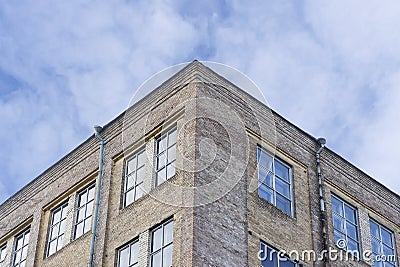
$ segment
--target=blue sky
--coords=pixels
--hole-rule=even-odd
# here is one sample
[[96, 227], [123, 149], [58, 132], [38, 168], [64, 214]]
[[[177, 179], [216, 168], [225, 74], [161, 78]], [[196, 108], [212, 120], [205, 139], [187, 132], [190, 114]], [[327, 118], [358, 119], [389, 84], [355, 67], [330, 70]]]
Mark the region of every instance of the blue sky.
[[400, 193], [398, 165], [400, 145], [396, 140], [399, 132], [400, 94], [400, 3], [395, 1], [313, 1], [87, 1], [37, 1], [0, 1], [0, 138], [2, 142], [0, 153], [0, 203], [6, 199], [66, 154], [92, 134], [92, 124], [105, 124], [125, 109], [135, 91], [149, 77], [166, 67], [195, 59], [220, 62], [232, 66], [249, 76], [262, 90], [272, 108], [312, 135], [326, 137], [329, 147], [396, 192]]

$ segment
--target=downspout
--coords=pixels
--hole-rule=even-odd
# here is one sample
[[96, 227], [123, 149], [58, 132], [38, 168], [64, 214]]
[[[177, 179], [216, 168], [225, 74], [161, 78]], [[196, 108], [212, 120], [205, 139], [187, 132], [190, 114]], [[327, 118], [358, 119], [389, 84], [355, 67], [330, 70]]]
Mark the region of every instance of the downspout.
[[100, 142], [100, 147], [99, 166], [97, 184], [95, 207], [93, 221], [91, 237], [90, 254], [90, 256], [88, 266], [89, 267], [90, 267], [94, 266], [93, 262], [94, 258], [94, 253], [95, 241], [97, 229], [97, 221], [98, 217], [100, 200], [101, 186], [102, 172], [103, 168], [104, 146], [105, 142], [103, 138], [100, 136], [100, 132], [102, 131], [102, 127], [98, 126], [94, 126], [95, 136]]
[[328, 249], [327, 228], [327, 219], [325, 207], [325, 202], [323, 186], [323, 178], [321, 173], [320, 160], [320, 155], [322, 151], [323, 151], [325, 147], [326, 141], [324, 138], [318, 138], [317, 141], [319, 143], [320, 147], [316, 153], [316, 163], [317, 167], [318, 185], [319, 194], [320, 210], [320, 218], [322, 225], [322, 229], [323, 249], [324, 251], [323, 256], [324, 266], [328, 266], [329, 261], [329, 257], [327, 257]]

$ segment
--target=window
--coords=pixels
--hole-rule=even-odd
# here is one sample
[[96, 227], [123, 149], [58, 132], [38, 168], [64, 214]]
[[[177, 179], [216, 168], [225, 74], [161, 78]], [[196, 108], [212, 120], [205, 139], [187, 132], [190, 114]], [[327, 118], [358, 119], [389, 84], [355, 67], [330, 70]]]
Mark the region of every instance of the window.
[[138, 241], [134, 241], [118, 250], [118, 267], [129, 267], [138, 266], [138, 261], [139, 243]]
[[258, 193], [260, 197], [266, 200], [274, 205], [289, 215], [293, 215], [292, 186], [292, 169], [288, 165], [284, 163], [280, 160], [274, 157], [267, 153], [259, 147], [257, 151], [258, 155]]
[[289, 259], [288, 257], [283, 257], [279, 254], [278, 256], [278, 251], [261, 242], [260, 245], [260, 252], [259, 256], [261, 261], [261, 266], [264, 267], [297, 267], [297, 264]]
[[29, 239], [30, 233], [30, 229], [28, 228], [23, 232], [17, 236], [16, 235], [14, 246], [13, 254], [12, 267], [24, 267], [26, 263], [27, 254]]
[[5, 261], [6, 255], [7, 250], [6, 252], [7, 247], [6, 244], [0, 247], [0, 267], [5, 267], [6, 265]]
[[74, 228], [74, 237], [75, 239], [81, 236], [87, 232], [91, 229], [92, 219], [92, 215], [94, 202], [95, 184], [90, 185], [90, 186], [78, 193], [77, 205], [77, 209]]
[[[381, 225], [374, 221], [370, 219], [370, 229], [372, 246], [373, 258], [377, 260], [374, 263], [374, 267], [391, 267], [396, 266], [396, 257], [393, 233]], [[379, 256], [379, 259], [376, 257]]]
[[144, 193], [143, 188], [143, 184], [145, 173], [145, 164], [146, 158], [145, 149], [136, 154], [127, 161], [126, 168], [126, 172], [124, 186], [124, 206], [128, 205], [140, 198]]
[[172, 266], [172, 261], [173, 239], [173, 222], [172, 220], [165, 223], [151, 231], [151, 243], [150, 266], [152, 267], [168, 267]]
[[63, 244], [64, 235], [66, 222], [66, 218], [68, 205], [68, 202], [66, 202], [52, 212], [50, 230], [49, 228], [49, 233], [47, 249], [47, 256], [49, 256], [53, 254], [62, 248]]
[[167, 132], [157, 139], [156, 144], [156, 186], [171, 178], [171, 177], [175, 175], [176, 145], [176, 136], [177, 132], [176, 127]]
[[343, 201], [336, 197], [332, 195], [332, 213], [334, 229], [334, 239], [336, 244], [342, 240], [346, 241], [341, 243], [347, 246], [342, 248], [352, 252], [357, 256], [359, 255], [359, 241], [358, 232], [357, 211], [352, 207]]

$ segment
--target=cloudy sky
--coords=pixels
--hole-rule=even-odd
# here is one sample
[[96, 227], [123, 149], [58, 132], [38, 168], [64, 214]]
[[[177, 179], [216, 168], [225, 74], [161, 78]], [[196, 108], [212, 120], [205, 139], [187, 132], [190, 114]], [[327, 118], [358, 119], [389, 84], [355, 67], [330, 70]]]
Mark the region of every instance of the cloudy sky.
[[397, 137], [400, 130], [400, 3], [396, 1], [260, 1], [94, 1], [84, 0], [54, 1], [37, 0], [33, 1], [0, 1], [0, 203], [6, 199], [66, 154], [92, 134], [92, 124], [104, 125], [125, 109], [136, 90], [149, 77], [166, 67], [195, 59], [220, 62], [236, 68], [246, 74], [262, 89], [270, 106], [291, 121], [314, 136], [325, 136], [329, 147], [396, 192], [400, 194], [399, 170], [398, 172], [400, 146]]

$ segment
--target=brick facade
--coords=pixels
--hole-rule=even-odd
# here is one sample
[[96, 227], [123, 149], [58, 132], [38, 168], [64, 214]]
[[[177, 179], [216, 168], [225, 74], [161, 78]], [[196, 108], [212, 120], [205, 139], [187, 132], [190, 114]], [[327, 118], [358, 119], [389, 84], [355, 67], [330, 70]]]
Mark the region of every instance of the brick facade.
[[[322, 229], [317, 170], [315, 154], [319, 147], [317, 140], [282, 117], [199, 62], [194, 61], [155, 90], [104, 127], [100, 135], [106, 140], [97, 233], [95, 243], [94, 266], [117, 266], [119, 248], [133, 241], [139, 241], [138, 266], [149, 266], [152, 229], [169, 219], [173, 218], [173, 266], [260, 266], [258, 255], [261, 241], [274, 248], [287, 251], [295, 250], [299, 251], [312, 250], [319, 252], [323, 249]], [[30, 226], [30, 236], [26, 261], [26, 266], [88, 266], [91, 231], [74, 240], [73, 230], [76, 217], [77, 193], [91, 183], [97, 182], [99, 154], [99, 141], [93, 135], [0, 206], [0, 246], [7, 245], [6, 263], [11, 264], [15, 237]], [[326, 147], [321, 154], [321, 168], [327, 219], [326, 226], [329, 247], [338, 248], [334, 242], [331, 195], [337, 196], [357, 210], [361, 252], [372, 248], [369, 220], [373, 219], [392, 232], [395, 240], [398, 267], [400, 251], [400, 197]], [[257, 147], [262, 147], [291, 167], [293, 196], [293, 217], [258, 196], [257, 188]], [[155, 153], [158, 137], [172, 127], [177, 127], [176, 160], [176, 174], [166, 182], [155, 187]], [[145, 178], [143, 188], [147, 194], [124, 208], [123, 196], [126, 160], [141, 149], [146, 149]], [[46, 258], [51, 211], [67, 201], [68, 207], [63, 248]], [[329, 261], [327, 266], [371, 266], [370, 262], [351, 260], [347, 261]], [[300, 259], [297, 263], [304, 266], [325, 266], [321, 260]]]

